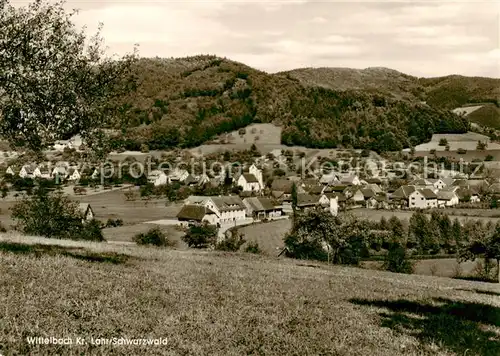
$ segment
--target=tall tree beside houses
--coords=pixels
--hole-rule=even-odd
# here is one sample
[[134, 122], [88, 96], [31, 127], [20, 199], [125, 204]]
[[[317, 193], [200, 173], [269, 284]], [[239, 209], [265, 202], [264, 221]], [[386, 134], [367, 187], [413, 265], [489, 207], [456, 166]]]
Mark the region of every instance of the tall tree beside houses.
[[132, 65], [136, 59], [136, 52], [121, 58], [110, 58], [105, 56], [100, 26], [95, 36], [88, 38], [83, 30], [78, 30], [73, 21], [76, 11], [67, 13], [63, 2], [51, 2], [47, 0], [37, 0], [26, 6], [15, 6], [8, 0], [0, 0], [0, 94], [3, 98], [0, 102], [0, 134], [14, 146], [39, 152], [48, 147], [58, 140], [65, 139], [80, 133], [86, 145], [95, 156], [102, 159], [110, 148], [107, 144], [106, 135], [102, 128], [118, 118], [118, 104], [117, 98], [134, 89], [136, 81], [132, 71]]

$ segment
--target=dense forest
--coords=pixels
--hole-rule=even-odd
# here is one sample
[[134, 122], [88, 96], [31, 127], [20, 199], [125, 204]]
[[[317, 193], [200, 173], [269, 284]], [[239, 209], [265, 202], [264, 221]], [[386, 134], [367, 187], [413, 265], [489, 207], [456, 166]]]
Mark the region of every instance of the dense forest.
[[[135, 150], [145, 147], [152, 149], [162, 149], [172, 147], [193, 147], [209, 141], [222, 133], [238, 129], [253, 123], [265, 122], [280, 125], [283, 129], [282, 144], [323, 148], [348, 147], [386, 151], [396, 150], [425, 142], [435, 133], [460, 133], [469, 130], [469, 121], [451, 113], [446, 105], [427, 105], [423, 102], [426, 90], [415, 78], [401, 74], [403, 79], [397, 81], [400, 95], [392, 95], [393, 89], [376, 88], [377, 76], [372, 74], [370, 87], [360, 88], [362, 81], [358, 80], [358, 86], [338, 88], [307, 82], [290, 72], [286, 73], [268, 74], [233, 61], [213, 56], [198, 56], [178, 59], [139, 59], [135, 68], [138, 79], [137, 91], [121, 99], [119, 119], [116, 125], [120, 133], [114, 140], [115, 146]], [[384, 85], [396, 80], [395, 71], [391, 71], [391, 78], [379, 81]], [[376, 74], [382, 76], [388, 71], [377, 69]], [[404, 95], [405, 83], [412, 83]], [[435, 85], [443, 85], [438, 80]]]

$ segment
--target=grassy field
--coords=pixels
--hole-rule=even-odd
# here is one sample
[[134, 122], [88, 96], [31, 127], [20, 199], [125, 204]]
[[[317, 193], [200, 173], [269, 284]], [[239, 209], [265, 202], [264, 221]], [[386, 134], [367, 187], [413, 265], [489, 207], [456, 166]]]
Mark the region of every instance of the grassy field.
[[[18, 354], [182, 355], [412, 355], [500, 355], [500, 289], [495, 285], [433, 277], [400, 275], [383, 272], [242, 254], [228, 254], [205, 251], [183, 251], [83, 243], [1, 235], [0, 243], [0, 353], [7, 355]], [[134, 346], [93, 345], [93, 338], [167, 338], [169, 344], [162, 346]], [[73, 345], [29, 345], [27, 337], [46, 337], [71, 338]], [[86, 341], [82, 346], [75, 343], [78, 337]]]

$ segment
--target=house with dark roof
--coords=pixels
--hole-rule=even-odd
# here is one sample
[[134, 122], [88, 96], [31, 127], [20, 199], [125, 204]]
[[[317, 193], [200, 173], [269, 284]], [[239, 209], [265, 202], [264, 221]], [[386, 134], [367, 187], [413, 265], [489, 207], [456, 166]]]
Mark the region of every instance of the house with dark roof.
[[198, 205], [192, 204], [194, 205], [184, 205], [180, 211], [177, 215], [177, 219], [182, 222], [195, 223], [199, 223], [206, 222], [212, 225], [216, 225], [220, 222], [215, 212], [203, 205]]
[[457, 194], [454, 191], [450, 190], [441, 190], [436, 193], [437, 197], [438, 207], [451, 207], [457, 205], [459, 202], [459, 198]]
[[463, 188], [461, 187], [452, 191], [458, 196], [459, 202], [468, 203], [475, 203], [480, 202], [480, 197], [478, 193], [478, 192], [473, 189]]
[[279, 217], [282, 215], [282, 207], [279, 205], [275, 205], [272, 199], [263, 197], [251, 197], [243, 199], [243, 203], [246, 207], [246, 211], [247, 215], [257, 220], [266, 219], [271, 219]]
[[437, 195], [430, 189], [427, 188], [423, 189], [417, 189], [409, 195], [409, 208], [415, 209], [419, 209], [436, 208], [437, 206]]
[[261, 188], [261, 187], [260, 183], [258, 179], [254, 174], [248, 173], [242, 173], [237, 180], [237, 185], [241, 187], [243, 191], [250, 192], [260, 192]]
[[[285, 200], [291, 198], [292, 189], [294, 182], [288, 179], [283, 179], [276, 179], [272, 182], [271, 189], [271, 195], [275, 198], [281, 200]], [[302, 188], [300, 184], [296, 183], [297, 194], [305, 193], [304, 189]]]
[[416, 191], [416, 189], [414, 186], [404, 185], [395, 190], [390, 196], [390, 201], [391, 205], [395, 208], [407, 208], [411, 205], [409, 203], [410, 199], [410, 195]]

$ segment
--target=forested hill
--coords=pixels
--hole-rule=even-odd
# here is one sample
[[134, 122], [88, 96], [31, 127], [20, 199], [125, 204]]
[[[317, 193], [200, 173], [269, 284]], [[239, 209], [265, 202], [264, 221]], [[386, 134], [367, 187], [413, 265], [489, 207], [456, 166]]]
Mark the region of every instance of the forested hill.
[[128, 97], [124, 97], [120, 124], [125, 137], [115, 143], [129, 149], [139, 149], [142, 143], [152, 149], [160, 149], [174, 146], [191, 147], [207, 142], [218, 134], [240, 128], [255, 122], [271, 122], [283, 126], [282, 143], [289, 145], [301, 145], [309, 147], [348, 147], [373, 149], [377, 151], [396, 150], [421, 143], [429, 139], [433, 133], [464, 132], [468, 130], [468, 121], [453, 114], [447, 109], [422, 104], [420, 94], [422, 90], [413, 77], [407, 76], [393, 85], [393, 80], [386, 80], [387, 85], [400, 87], [400, 93], [413, 93], [409, 95], [394, 95], [397, 90], [361, 86], [338, 88], [331, 86], [309, 83], [291, 73], [268, 74], [239, 63], [213, 56], [198, 56], [178, 59], [140, 59], [136, 66], [139, 83], [137, 91]]

